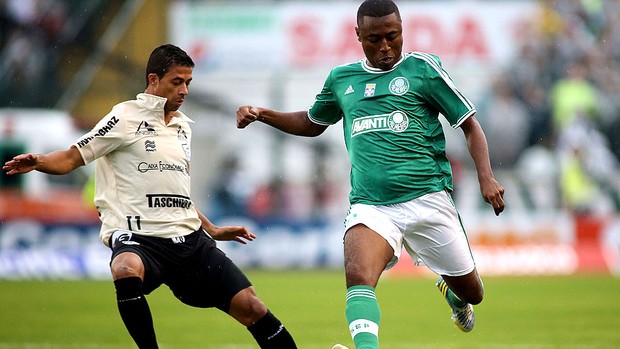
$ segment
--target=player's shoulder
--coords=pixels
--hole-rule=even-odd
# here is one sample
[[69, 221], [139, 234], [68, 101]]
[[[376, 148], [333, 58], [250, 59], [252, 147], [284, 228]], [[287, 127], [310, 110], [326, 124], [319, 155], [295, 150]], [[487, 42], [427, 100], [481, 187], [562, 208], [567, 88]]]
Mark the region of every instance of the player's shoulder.
[[131, 105], [130, 101], [124, 101], [113, 106], [109, 113], [102, 119], [104, 120], [109, 119], [120, 125], [128, 123], [132, 117], [136, 113], [132, 111], [136, 109]]
[[125, 113], [129, 113], [136, 110], [137, 109], [139, 105], [137, 101], [135, 100], [127, 100], [118, 103], [112, 107], [112, 111]]
[[136, 109], [137, 105], [136, 101], [125, 101], [118, 103], [112, 107], [112, 111], [118, 112], [121, 113], [128, 113]]
[[194, 123], [194, 122], [191, 118], [181, 111], [177, 109], [175, 118], [178, 124], [185, 128], [190, 128], [190, 125]]
[[414, 51], [405, 53], [404, 54], [405, 61], [412, 63], [419, 64], [430, 65], [440, 67], [442, 66], [441, 59], [437, 55], [430, 53], [419, 51]]
[[[144, 102], [138, 99], [133, 100], [129, 100], [123, 101], [113, 106], [110, 114], [116, 115], [117, 117], [121, 118], [126, 121], [138, 118], [143, 118], [145, 113], [140, 112], [149, 108], [145, 107]], [[146, 113], [147, 115], [150, 113]]]
[[352, 71], [356, 71], [363, 70], [363, 59], [361, 59], [356, 61], [344, 63], [336, 66], [332, 68], [331, 73], [332, 75], [336, 74], [347, 73]]

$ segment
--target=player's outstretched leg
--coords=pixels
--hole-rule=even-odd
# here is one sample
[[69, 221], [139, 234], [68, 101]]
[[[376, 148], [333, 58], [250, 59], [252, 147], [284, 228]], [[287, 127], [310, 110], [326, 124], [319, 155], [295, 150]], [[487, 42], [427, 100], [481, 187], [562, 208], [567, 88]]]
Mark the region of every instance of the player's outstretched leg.
[[452, 320], [458, 328], [465, 332], [469, 332], [473, 330], [475, 322], [474, 310], [472, 305], [462, 301], [454, 294], [442, 277], [440, 277], [436, 285], [445, 298], [452, 310]]
[[254, 324], [248, 327], [247, 327], [261, 348], [266, 349], [297, 349], [296, 345], [291, 335], [279, 320], [269, 311], [264, 316]]
[[379, 348], [378, 339], [378, 333], [380, 322], [380, 310], [374, 288], [369, 286], [360, 285], [358, 286], [352, 286], [348, 288], [346, 298], [346, 307], [345, 311], [347, 320], [349, 325], [349, 329], [356, 348], [361, 349], [375, 349]]
[[158, 347], [154, 330], [152, 316], [147, 302], [142, 290], [142, 280], [138, 277], [129, 277], [116, 280], [114, 282], [116, 290], [118, 308], [122, 319], [128, 331], [135, 342], [140, 349], [157, 349]]

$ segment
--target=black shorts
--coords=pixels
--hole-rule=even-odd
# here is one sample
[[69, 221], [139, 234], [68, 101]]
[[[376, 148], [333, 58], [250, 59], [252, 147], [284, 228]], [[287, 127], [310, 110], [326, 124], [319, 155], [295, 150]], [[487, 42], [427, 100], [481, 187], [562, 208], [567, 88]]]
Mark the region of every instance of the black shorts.
[[143, 285], [144, 294], [149, 294], [163, 283], [167, 285], [176, 297], [184, 303], [191, 306], [204, 308], [215, 307], [223, 311], [228, 312], [231, 299], [241, 290], [251, 286], [251, 282], [244, 274], [216, 245], [215, 241], [201, 229], [184, 237], [170, 238], [162, 238], [141, 236], [131, 232], [117, 231], [111, 239], [112, 253], [111, 259], [123, 252], [132, 252], [141, 257], [145, 268], [145, 275]]

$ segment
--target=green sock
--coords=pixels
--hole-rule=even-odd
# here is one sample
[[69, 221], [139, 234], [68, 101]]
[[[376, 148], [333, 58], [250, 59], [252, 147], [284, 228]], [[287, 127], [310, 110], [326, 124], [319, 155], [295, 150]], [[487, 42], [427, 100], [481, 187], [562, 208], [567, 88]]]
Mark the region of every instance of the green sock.
[[464, 307], [468, 303], [463, 301], [454, 294], [452, 290], [448, 288], [447, 292], [447, 296], [452, 304], [460, 308]]
[[369, 286], [353, 286], [348, 289], [346, 297], [346, 317], [353, 340], [357, 349], [378, 349], [378, 333], [380, 321], [380, 311], [374, 288]]

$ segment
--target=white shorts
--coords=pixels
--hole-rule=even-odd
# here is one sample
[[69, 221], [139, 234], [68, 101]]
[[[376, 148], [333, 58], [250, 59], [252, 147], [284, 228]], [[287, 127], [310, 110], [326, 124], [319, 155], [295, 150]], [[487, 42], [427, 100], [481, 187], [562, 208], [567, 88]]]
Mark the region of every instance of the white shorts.
[[474, 270], [475, 266], [465, 231], [451, 197], [446, 190], [422, 196], [407, 202], [390, 205], [378, 205], [356, 204], [351, 206], [345, 220], [345, 231], [358, 224], [363, 224], [383, 237], [390, 245], [394, 251], [394, 256], [385, 268], [388, 269], [395, 265], [404, 246], [416, 265], [425, 264], [434, 272], [440, 275], [455, 276], [461, 276], [469, 273]]

